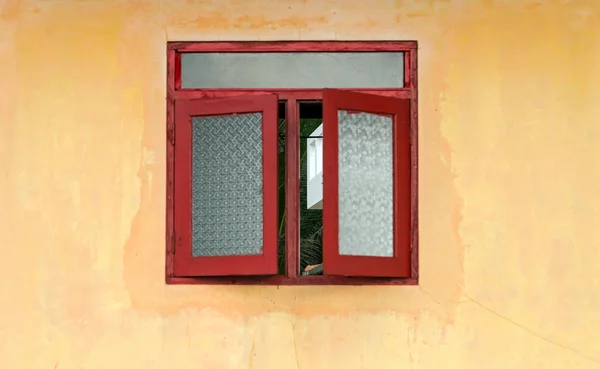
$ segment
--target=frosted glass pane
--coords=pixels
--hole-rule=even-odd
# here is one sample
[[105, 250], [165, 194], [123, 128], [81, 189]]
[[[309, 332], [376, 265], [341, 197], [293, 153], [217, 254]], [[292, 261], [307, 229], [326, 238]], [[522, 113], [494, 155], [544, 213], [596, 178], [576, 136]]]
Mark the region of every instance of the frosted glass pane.
[[345, 255], [378, 256], [393, 256], [393, 165], [392, 118], [368, 113], [349, 113], [341, 109], [338, 113], [339, 155], [339, 253]]
[[404, 61], [403, 52], [288, 52], [280, 53], [183, 53], [181, 57], [181, 80], [183, 88], [399, 88], [403, 87], [404, 73]]
[[203, 256], [246, 255], [261, 253], [263, 241], [262, 146], [262, 113], [222, 116], [194, 117], [192, 121], [193, 143], [192, 166], [192, 253], [194, 257]]

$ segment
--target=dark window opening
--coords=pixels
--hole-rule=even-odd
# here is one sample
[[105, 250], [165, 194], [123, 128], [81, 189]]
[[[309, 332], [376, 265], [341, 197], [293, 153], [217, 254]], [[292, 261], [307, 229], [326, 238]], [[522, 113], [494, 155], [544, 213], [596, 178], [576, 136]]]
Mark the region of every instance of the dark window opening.
[[315, 168], [317, 163], [309, 163], [310, 150], [316, 151], [316, 144], [322, 145], [323, 104], [319, 101], [303, 102], [299, 102], [300, 146], [300, 237], [299, 245], [300, 251], [300, 271], [302, 275], [317, 275], [322, 274], [323, 254], [323, 225], [322, 198], [318, 201], [309, 198], [308, 190], [309, 186], [319, 188], [322, 197], [322, 170]]

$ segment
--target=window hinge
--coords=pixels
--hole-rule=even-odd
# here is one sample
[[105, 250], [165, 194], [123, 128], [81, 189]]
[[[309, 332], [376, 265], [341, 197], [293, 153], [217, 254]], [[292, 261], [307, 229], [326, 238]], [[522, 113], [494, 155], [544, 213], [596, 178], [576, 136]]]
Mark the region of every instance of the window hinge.
[[176, 236], [174, 231], [171, 235], [171, 253], [174, 254], [175, 254], [176, 250], [176, 246], [175, 248], [176, 242]]
[[172, 128], [168, 130], [168, 139], [171, 144], [171, 145], [175, 146], [175, 126], [172, 127]]

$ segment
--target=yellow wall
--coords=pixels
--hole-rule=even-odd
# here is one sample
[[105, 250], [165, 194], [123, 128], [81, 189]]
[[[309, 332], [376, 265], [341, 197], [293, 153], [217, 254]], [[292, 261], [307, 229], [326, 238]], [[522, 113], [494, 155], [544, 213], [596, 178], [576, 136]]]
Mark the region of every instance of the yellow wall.
[[[14, 369], [63, 368], [377, 368], [600, 368], [600, 47], [600, 1], [489, 0], [239, 1], [179, 1], [5, 0], [0, 2], [0, 247], [3, 263], [0, 287], [0, 367]], [[420, 50], [420, 196], [421, 284], [417, 287], [309, 287], [165, 286], [164, 279], [166, 41], [176, 40], [276, 40], [381, 39], [419, 40]]]

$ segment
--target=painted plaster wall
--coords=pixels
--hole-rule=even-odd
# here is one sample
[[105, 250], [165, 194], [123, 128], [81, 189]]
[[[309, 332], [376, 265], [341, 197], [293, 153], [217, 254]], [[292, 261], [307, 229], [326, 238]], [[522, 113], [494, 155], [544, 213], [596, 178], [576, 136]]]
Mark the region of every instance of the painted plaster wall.
[[[0, 1], [0, 249], [3, 262], [0, 295], [0, 368], [378, 368], [600, 368], [600, 192], [600, 4], [596, 1], [473, 0], [263, 1], [46, 1]], [[165, 286], [164, 280], [165, 156], [165, 43], [169, 40], [283, 40], [406, 39], [420, 42], [420, 188], [421, 284], [417, 287], [281, 287]]]

